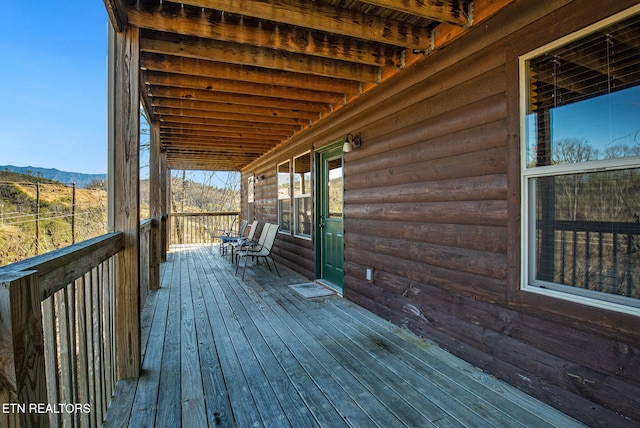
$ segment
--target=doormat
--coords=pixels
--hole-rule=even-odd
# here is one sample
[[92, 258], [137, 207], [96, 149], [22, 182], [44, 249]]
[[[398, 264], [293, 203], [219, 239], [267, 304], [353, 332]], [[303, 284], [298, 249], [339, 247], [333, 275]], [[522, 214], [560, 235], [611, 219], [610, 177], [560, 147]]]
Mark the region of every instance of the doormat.
[[305, 298], [310, 298], [327, 296], [335, 294], [335, 292], [319, 284], [312, 282], [308, 283], [304, 283], [289, 285], [289, 287]]

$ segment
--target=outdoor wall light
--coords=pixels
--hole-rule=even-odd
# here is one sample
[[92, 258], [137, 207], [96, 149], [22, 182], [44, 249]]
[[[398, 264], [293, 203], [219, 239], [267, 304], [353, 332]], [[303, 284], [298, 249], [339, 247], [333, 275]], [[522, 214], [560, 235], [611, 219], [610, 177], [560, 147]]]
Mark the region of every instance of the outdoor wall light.
[[359, 135], [357, 133], [355, 136], [351, 134], [348, 134], [345, 138], [345, 140], [343, 146], [343, 152], [350, 152], [355, 148], [357, 148], [361, 146], [361, 140]]

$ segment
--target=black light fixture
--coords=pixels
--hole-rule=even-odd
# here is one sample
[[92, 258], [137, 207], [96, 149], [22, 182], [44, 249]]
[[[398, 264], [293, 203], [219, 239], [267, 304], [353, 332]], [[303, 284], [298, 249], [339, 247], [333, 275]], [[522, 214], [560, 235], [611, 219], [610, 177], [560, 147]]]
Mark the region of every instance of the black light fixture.
[[343, 146], [343, 152], [350, 152], [355, 148], [357, 148], [361, 146], [361, 140], [359, 135], [357, 133], [355, 136], [351, 134], [348, 134], [345, 138]]

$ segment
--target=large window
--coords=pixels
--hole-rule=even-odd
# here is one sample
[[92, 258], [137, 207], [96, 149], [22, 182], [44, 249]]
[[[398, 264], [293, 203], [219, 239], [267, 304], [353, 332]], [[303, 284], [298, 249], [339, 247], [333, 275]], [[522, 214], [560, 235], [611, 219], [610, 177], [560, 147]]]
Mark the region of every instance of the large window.
[[280, 229], [278, 230], [281, 232], [291, 232], [291, 176], [290, 161], [287, 161], [277, 166], [277, 178], [278, 200], [278, 217]]
[[522, 112], [523, 254], [523, 287], [528, 290], [602, 307], [640, 314], [640, 15], [627, 13], [521, 57]]
[[294, 211], [295, 219], [294, 226], [295, 236], [311, 238], [312, 211], [311, 202], [311, 156], [309, 152], [294, 158], [293, 181], [294, 195]]

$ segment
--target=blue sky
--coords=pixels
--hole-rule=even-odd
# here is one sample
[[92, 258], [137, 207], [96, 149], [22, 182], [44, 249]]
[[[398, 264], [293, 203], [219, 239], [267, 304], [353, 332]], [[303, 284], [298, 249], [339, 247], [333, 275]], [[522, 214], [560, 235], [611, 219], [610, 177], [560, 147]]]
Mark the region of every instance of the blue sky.
[[0, 1], [0, 52], [2, 60], [0, 71], [0, 165], [34, 166], [86, 173], [106, 173], [106, 49], [107, 17], [103, 0], [65, 0], [61, 1]]

